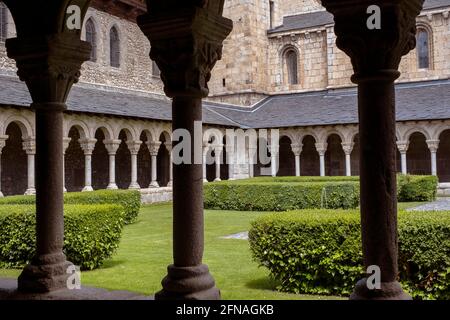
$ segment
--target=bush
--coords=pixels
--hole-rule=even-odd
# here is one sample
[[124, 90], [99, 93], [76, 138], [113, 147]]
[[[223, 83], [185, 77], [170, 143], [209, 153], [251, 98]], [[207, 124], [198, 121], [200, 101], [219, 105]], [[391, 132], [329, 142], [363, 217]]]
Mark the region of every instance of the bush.
[[[94, 269], [100, 266], [104, 260], [110, 257], [118, 247], [125, 214], [123, 206], [107, 204], [100, 205], [65, 205], [65, 229], [64, 250], [68, 260], [86, 270]], [[0, 251], [0, 266], [5, 267], [21, 267], [31, 261], [35, 251], [35, 207], [31, 205], [2, 205], [0, 209]]]
[[403, 175], [399, 175], [397, 179], [398, 183], [398, 201], [404, 202], [421, 201], [431, 201], [436, 199], [437, 188], [438, 184], [438, 178], [435, 176], [423, 176]]
[[[140, 193], [136, 190], [97, 190], [99, 191], [87, 192], [82, 192], [64, 193], [64, 204], [115, 204], [122, 205], [125, 210], [125, 215], [124, 220], [125, 224], [129, 224], [136, 220], [137, 216], [138, 216], [141, 204]], [[0, 198], [0, 205], [35, 205], [35, 196], [9, 196], [11, 197]]]
[[210, 209], [249, 211], [282, 211], [298, 209], [315, 208], [357, 208], [359, 201], [359, 188], [357, 182], [317, 182], [313, 183], [258, 183], [244, 184], [232, 183], [228, 184], [222, 183], [213, 183], [205, 185], [204, 190], [204, 196], [205, 208]]
[[[270, 214], [253, 222], [249, 234], [250, 246], [254, 259], [269, 269], [270, 273], [280, 284], [278, 290], [297, 293], [316, 294], [350, 295], [357, 281], [363, 276], [363, 266], [359, 214], [355, 211], [309, 210], [282, 214]], [[450, 212], [399, 212], [399, 263], [400, 281], [405, 289], [416, 299], [450, 299]]]

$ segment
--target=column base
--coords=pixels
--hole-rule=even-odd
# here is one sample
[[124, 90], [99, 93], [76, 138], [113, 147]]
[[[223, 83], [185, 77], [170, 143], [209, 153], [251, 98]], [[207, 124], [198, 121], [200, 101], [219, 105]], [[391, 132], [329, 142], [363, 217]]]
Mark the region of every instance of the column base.
[[350, 297], [350, 300], [412, 300], [412, 297], [408, 294], [404, 292], [399, 282], [395, 281], [386, 283], [387, 282], [381, 283], [381, 289], [370, 290], [367, 286], [367, 278], [362, 278], [364, 279], [359, 280], [353, 292]]
[[207, 179], [203, 179], [203, 183], [208, 183], [209, 181]]
[[214, 182], [219, 182], [222, 180], [220, 178], [216, 178], [215, 180], [214, 178]]
[[94, 191], [92, 187], [91, 186], [87, 186], [83, 188], [82, 191], [83, 192], [89, 192]]
[[173, 181], [169, 181], [167, 185], [167, 187], [172, 187], [173, 185]]
[[29, 190], [28, 188], [24, 194], [25, 195], [35, 195], [36, 193], [36, 189], [34, 188], [29, 188]]
[[63, 289], [67, 289], [67, 282], [72, 273], [67, 273], [69, 267], [73, 265], [72, 263], [67, 261], [64, 253], [59, 254], [45, 255], [33, 258], [32, 262], [24, 268], [18, 279], [18, 289], [20, 292], [35, 293], [45, 293]]
[[141, 188], [140, 187], [138, 183], [131, 183], [128, 189], [132, 190], [136, 190]]
[[154, 181], [152, 181], [149, 186], [149, 188], [159, 188], [159, 186], [158, 182]]
[[4, 195], [0, 190], [0, 198], [4, 197]]
[[215, 287], [215, 282], [212, 276], [209, 272], [207, 265], [201, 264], [201, 265], [189, 267], [177, 267], [171, 264], [168, 268], [168, 274], [162, 281], [163, 289], [155, 294], [155, 300], [220, 300], [220, 290]]
[[63, 190], [64, 193], [67, 193], [67, 188], [64, 187]]
[[110, 184], [107, 186], [107, 190], [117, 190], [118, 188], [119, 187], [115, 184]]

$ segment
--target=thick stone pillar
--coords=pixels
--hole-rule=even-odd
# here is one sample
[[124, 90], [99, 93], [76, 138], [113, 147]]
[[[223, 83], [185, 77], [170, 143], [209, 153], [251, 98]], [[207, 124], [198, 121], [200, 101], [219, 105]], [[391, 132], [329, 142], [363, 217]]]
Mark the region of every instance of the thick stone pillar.
[[161, 142], [157, 141], [152, 141], [147, 143], [151, 157], [151, 182], [149, 186], [149, 188], [158, 188], [159, 186], [157, 179], [157, 157]]
[[326, 175], [325, 166], [325, 152], [326, 154], [328, 144], [326, 143], [316, 143], [315, 146], [320, 158], [320, 176], [322, 176], [322, 177]]
[[172, 147], [172, 143], [171, 141], [167, 141], [164, 143], [169, 155], [169, 181], [167, 185], [167, 187], [172, 187], [173, 185], [173, 160]]
[[93, 191], [92, 182], [92, 155], [95, 148], [95, 145], [97, 140], [95, 139], [91, 139], [87, 138], [85, 139], [81, 139], [79, 140], [82, 151], [83, 150], [85, 158], [85, 185], [83, 189], [81, 190], [84, 192], [88, 192]]
[[203, 182], [206, 183], [208, 182], [207, 177], [207, 156], [210, 149], [210, 145], [208, 143], [204, 143], [203, 145], [202, 154], [202, 172]]
[[407, 174], [407, 151], [409, 147], [409, 141], [397, 141], [396, 144], [401, 156], [401, 173], [403, 174]]
[[221, 181], [221, 161], [222, 155], [223, 145], [216, 145], [215, 147], [214, 145], [215, 161], [215, 177], [214, 181]]
[[352, 175], [351, 170], [351, 154], [353, 150], [354, 144], [353, 142], [342, 142], [341, 144], [344, 152], [345, 154], [346, 172], [346, 176], [350, 176]]
[[68, 148], [71, 141], [71, 138], [65, 137], [63, 139], [63, 174], [62, 172], [63, 180], [63, 191], [66, 192], [67, 192], [67, 189], [65, 185], [65, 158], [66, 152]]
[[107, 150], [109, 157], [109, 183], [107, 187], [107, 189], [112, 190], [117, 190], [118, 188], [117, 184], [116, 183], [116, 155], [117, 151], [120, 146], [121, 142], [121, 140], [106, 140], [105, 139], [104, 144]]
[[437, 151], [439, 147], [439, 140], [427, 140], [426, 142], [430, 151], [431, 157], [431, 174], [437, 176]]
[[8, 137], [9, 136], [3, 135], [1, 136], [0, 137], [0, 197], [2, 197], [4, 196], [1, 190], [1, 172], [2, 172], [1, 161], [2, 151], [6, 144], [6, 139], [7, 141]]
[[[360, 138], [360, 182], [362, 243], [364, 262], [368, 277], [373, 274], [369, 270], [369, 266], [376, 266], [380, 280], [379, 286], [369, 286], [369, 281], [367, 277], [359, 281], [350, 299], [410, 299], [408, 295], [404, 293], [397, 279], [398, 269], [396, 164], [395, 95], [394, 82], [399, 76], [398, 67], [402, 57], [415, 47], [416, 19], [422, 8], [423, 0], [399, 0], [393, 1], [354, 0], [342, 2], [341, 0], [323, 0], [322, 5], [334, 15], [337, 46], [350, 56], [355, 72], [351, 80], [358, 85], [359, 134]], [[367, 9], [374, 4], [379, 7], [380, 28], [374, 28]]]
[[142, 141], [127, 141], [126, 143], [130, 152], [131, 156], [131, 180], [130, 184], [129, 189], [140, 189], [140, 187], [137, 180], [137, 156], [139, 152], [140, 148], [142, 144]]
[[[170, 0], [164, 2], [148, 0], [147, 5], [152, 9], [148, 14], [138, 18], [138, 23], [151, 43], [151, 57], [159, 66], [167, 95], [173, 98], [172, 113], [173, 131], [180, 129], [187, 130], [191, 136], [191, 162], [174, 165], [173, 172], [173, 251], [174, 263], [168, 267], [168, 274], [162, 282], [163, 289], [155, 295], [155, 299], [220, 299], [220, 293], [206, 265], [202, 263], [204, 244], [202, 150], [202, 132], [195, 132], [194, 128], [202, 121], [202, 99], [209, 94], [207, 83], [211, 76], [211, 70], [221, 55], [223, 41], [232, 29], [232, 22], [222, 17], [223, 0], [215, 0], [196, 2], [182, 2]], [[175, 147], [181, 142], [175, 142]]]
[[[8, 56], [16, 61], [19, 76], [21, 80], [26, 82], [33, 102], [31, 108], [35, 111], [36, 123], [36, 245], [35, 255], [30, 262], [24, 269], [18, 280], [18, 289], [23, 292], [47, 292], [67, 288], [68, 268], [72, 264], [67, 261], [63, 251], [64, 228], [63, 205], [63, 112], [66, 108], [65, 102], [73, 83], [78, 81], [82, 62], [88, 60], [90, 55], [90, 44], [79, 40], [79, 33], [64, 30], [65, 21], [62, 14], [56, 14], [59, 10], [54, 7], [56, 3], [45, 4], [37, 1], [30, 4], [34, 13], [33, 17], [37, 17], [46, 23], [34, 24], [30, 21], [15, 19], [17, 23], [18, 38], [7, 39], [6, 44]], [[57, 28], [59, 32], [42, 27], [43, 24], [49, 28]], [[55, 18], [55, 24], [50, 23], [51, 18]], [[33, 32], [27, 34], [28, 26]], [[32, 37], [22, 36], [31, 33]], [[21, 11], [17, 11], [12, 14], [17, 15]], [[58, 28], [58, 22], [63, 24]]]
[[295, 159], [295, 174], [297, 177], [301, 175], [300, 161], [300, 157], [302, 150], [303, 146], [302, 144], [294, 143], [290, 145], [293, 153], [294, 153]]
[[23, 141], [23, 151], [24, 149], [27, 155], [27, 189], [25, 193], [25, 195], [32, 195], [36, 194], [35, 183], [35, 161], [36, 147], [36, 143], [34, 138], [28, 138]]

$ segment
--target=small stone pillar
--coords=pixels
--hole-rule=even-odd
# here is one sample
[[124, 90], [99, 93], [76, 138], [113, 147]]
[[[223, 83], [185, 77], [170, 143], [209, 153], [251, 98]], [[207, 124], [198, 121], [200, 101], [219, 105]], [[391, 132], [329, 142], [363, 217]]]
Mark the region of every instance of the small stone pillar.
[[439, 140], [427, 140], [426, 142], [430, 151], [431, 157], [431, 174], [437, 176], [437, 151], [439, 147]]
[[169, 155], [169, 181], [167, 185], [167, 187], [172, 187], [173, 185], [173, 164], [172, 143], [171, 141], [167, 141], [164, 143]]
[[[222, 42], [231, 31], [233, 22], [222, 17], [223, 0], [216, 0], [191, 2], [147, 0], [147, 6], [152, 9], [147, 15], [138, 17], [138, 24], [151, 43], [151, 57], [158, 65], [161, 71], [161, 78], [164, 83], [166, 94], [173, 99], [172, 108], [172, 131], [183, 128], [191, 134], [191, 162], [173, 165], [173, 251], [174, 263], [168, 267], [168, 274], [162, 282], [163, 289], [155, 295], [155, 299], [220, 299], [220, 293], [206, 265], [202, 263], [204, 244], [202, 152], [202, 142], [198, 143], [198, 137], [202, 137], [202, 132], [195, 132], [194, 128], [202, 121], [202, 98], [207, 97], [209, 92], [207, 84], [211, 76], [211, 71], [217, 60], [221, 58]], [[174, 147], [181, 142], [174, 142]]]
[[25, 193], [25, 195], [32, 195], [36, 194], [35, 183], [35, 163], [36, 145], [35, 138], [31, 137], [24, 140], [22, 145], [27, 155], [27, 189]]
[[142, 141], [127, 141], [126, 143], [130, 152], [131, 156], [131, 181], [129, 187], [129, 189], [140, 189], [140, 187], [137, 180], [137, 156], [139, 152], [140, 148], [142, 144]]
[[202, 172], [203, 182], [206, 183], [208, 182], [207, 177], [207, 156], [210, 149], [210, 146], [207, 142], [203, 143], [202, 156]]
[[215, 177], [214, 181], [219, 182], [217, 181], [221, 181], [221, 161], [222, 155], [223, 145], [216, 145], [212, 148], [214, 148], [215, 160]]
[[162, 142], [156, 141], [152, 141], [147, 143], [151, 157], [151, 182], [149, 186], [149, 188], [158, 188], [159, 186], [157, 179], [157, 157], [161, 143]]
[[117, 151], [120, 146], [121, 142], [121, 140], [105, 140], [104, 143], [105, 147], [107, 150], [109, 158], [109, 183], [107, 187], [107, 189], [112, 190], [117, 190], [118, 188], [117, 184], [116, 183], [116, 155]]
[[67, 189], [65, 185], [65, 158], [66, 152], [68, 148], [71, 141], [71, 138], [67, 137], [64, 137], [63, 140], [63, 174], [62, 172], [63, 178], [63, 192], [67, 192]]
[[81, 190], [84, 192], [88, 192], [93, 191], [92, 182], [92, 155], [95, 148], [95, 145], [97, 140], [95, 139], [91, 139], [85, 138], [87, 139], [80, 139], [79, 141], [85, 157], [85, 185], [83, 189]]
[[4, 197], [4, 196], [1, 190], [1, 172], [2, 168], [1, 165], [1, 161], [2, 151], [6, 144], [6, 139], [7, 141], [8, 137], [7, 135], [4, 135], [0, 136], [0, 197]]
[[397, 141], [396, 144], [401, 156], [401, 173], [406, 175], [407, 173], [407, 151], [409, 147], [409, 141]]
[[350, 176], [352, 175], [351, 171], [351, 154], [353, 150], [354, 146], [354, 143], [352, 142], [342, 142], [341, 144], [344, 152], [345, 154], [346, 172], [346, 176]]
[[326, 143], [316, 143], [315, 146], [320, 158], [320, 176], [324, 177], [326, 175], [325, 160], [325, 155], [327, 150], [328, 144]]
[[295, 174], [298, 178], [301, 174], [300, 159], [300, 157], [303, 146], [302, 144], [294, 143], [290, 145], [293, 153], [294, 153], [295, 159]]
[[[423, 0], [399, 0], [395, 1], [349, 0], [344, 3], [340, 0], [322, 0], [322, 4], [334, 17], [337, 46], [347, 54], [351, 59], [354, 70], [352, 81], [358, 85], [358, 97], [360, 152], [360, 195], [362, 242], [364, 265], [368, 277], [372, 275], [368, 269], [372, 266], [379, 268], [380, 289], [368, 285], [368, 278], [364, 278], [358, 282], [350, 299], [387, 300], [410, 299], [397, 280], [398, 270], [397, 209], [396, 170], [395, 160], [396, 154], [395, 81], [399, 76], [398, 68], [402, 57], [415, 47], [416, 39], [416, 19], [422, 8]], [[373, 8], [379, 19], [379, 27], [370, 19]]]

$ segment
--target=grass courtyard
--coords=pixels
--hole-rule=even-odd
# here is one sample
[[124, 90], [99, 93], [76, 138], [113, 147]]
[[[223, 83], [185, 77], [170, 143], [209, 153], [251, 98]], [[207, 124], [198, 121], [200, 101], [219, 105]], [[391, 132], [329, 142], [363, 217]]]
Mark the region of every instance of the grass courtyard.
[[[172, 219], [171, 204], [157, 204], [143, 207], [136, 223], [124, 227], [123, 234], [118, 251], [97, 270], [82, 272], [82, 284], [88, 286], [94, 286], [114, 290], [125, 290], [142, 293], [148, 295], [153, 294], [161, 288], [160, 282], [166, 273], [166, 266], [172, 262]], [[223, 299], [259, 299], [263, 300], [290, 299], [342, 299], [341, 297], [300, 295], [281, 293], [274, 290], [276, 284], [269, 280], [267, 269], [258, 267], [251, 257], [248, 241], [236, 239], [222, 239], [221, 237], [249, 230], [250, 223], [258, 217], [269, 213], [233, 211], [205, 210], [205, 247], [204, 262], [208, 264], [218, 286], [221, 290]], [[16, 277], [20, 274], [20, 270], [0, 269], [0, 277]], [[399, 209], [415, 206], [419, 203], [399, 203]]]

